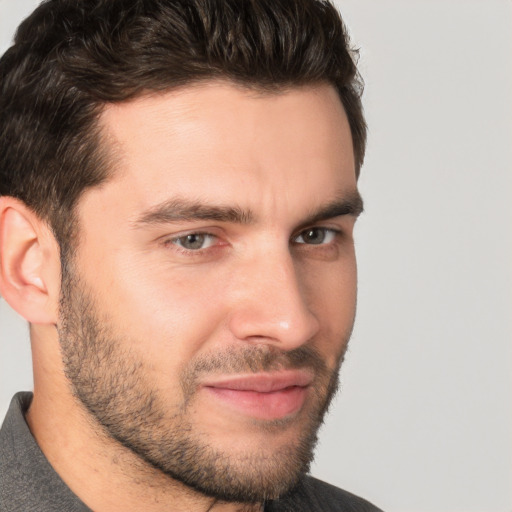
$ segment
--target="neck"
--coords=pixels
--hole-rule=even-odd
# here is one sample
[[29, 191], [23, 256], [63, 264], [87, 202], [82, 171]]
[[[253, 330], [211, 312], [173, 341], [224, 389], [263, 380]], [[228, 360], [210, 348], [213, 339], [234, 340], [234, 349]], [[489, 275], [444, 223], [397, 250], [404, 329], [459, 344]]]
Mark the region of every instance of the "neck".
[[[224, 502], [205, 496], [151, 467], [128, 449], [103, 434], [99, 427], [93, 426], [89, 432], [84, 432], [84, 423], [88, 421], [85, 417], [85, 412], [74, 410], [72, 405], [60, 394], [49, 400], [35, 387], [34, 398], [26, 417], [29, 426], [39, 446], [54, 469], [73, 492], [90, 508], [96, 512], [137, 512], [141, 510], [148, 512], [162, 512], [172, 510], [176, 512], [207, 512], [254, 512], [263, 510], [261, 505], [248, 505]], [[66, 415], [59, 413], [55, 404], [66, 405]]]
[[39, 446], [54, 469], [66, 484], [88, 507], [96, 512], [137, 512], [141, 510], [148, 512], [186, 512], [259, 512], [263, 510], [262, 505], [230, 503], [223, 502], [204, 495], [175, 480], [149, 465], [130, 450], [108, 436], [72, 394], [59, 358], [52, 358], [49, 354], [55, 353], [48, 345], [53, 343], [51, 336], [42, 336], [37, 341], [33, 340], [34, 360], [34, 398], [26, 416], [27, 423]]

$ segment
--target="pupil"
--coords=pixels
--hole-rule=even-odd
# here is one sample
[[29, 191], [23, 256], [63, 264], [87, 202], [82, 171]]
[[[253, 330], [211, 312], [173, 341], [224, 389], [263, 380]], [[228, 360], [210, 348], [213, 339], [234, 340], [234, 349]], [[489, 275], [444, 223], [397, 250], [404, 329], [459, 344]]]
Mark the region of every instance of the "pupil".
[[185, 244], [187, 248], [192, 249], [200, 249], [204, 242], [204, 235], [192, 234], [186, 236]]
[[323, 231], [320, 229], [311, 229], [306, 232], [306, 233], [305, 237], [308, 243], [313, 244], [321, 244], [324, 240], [325, 236]]

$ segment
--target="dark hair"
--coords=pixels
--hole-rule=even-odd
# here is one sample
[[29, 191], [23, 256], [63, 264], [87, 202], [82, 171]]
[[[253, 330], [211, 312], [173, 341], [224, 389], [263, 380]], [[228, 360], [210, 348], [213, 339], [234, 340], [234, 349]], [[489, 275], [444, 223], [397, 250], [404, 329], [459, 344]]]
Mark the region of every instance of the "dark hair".
[[97, 121], [105, 103], [124, 101], [149, 91], [162, 91], [208, 79], [223, 78], [245, 86], [271, 91], [318, 82], [328, 82], [335, 86], [347, 114], [352, 134], [357, 176], [364, 158], [366, 130], [361, 103], [362, 84], [355, 63], [356, 52], [350, 48], [347, 32], [337, 10], [327, 0], [46, 0], [19, 27], [13, 45], [0, 60], [0, 194], [18, 197], [50, 224], [62, 248], [69, 244], [73, 229], [73, 208], [83, 191], [104, 181], [109, 176], [109, 163]]

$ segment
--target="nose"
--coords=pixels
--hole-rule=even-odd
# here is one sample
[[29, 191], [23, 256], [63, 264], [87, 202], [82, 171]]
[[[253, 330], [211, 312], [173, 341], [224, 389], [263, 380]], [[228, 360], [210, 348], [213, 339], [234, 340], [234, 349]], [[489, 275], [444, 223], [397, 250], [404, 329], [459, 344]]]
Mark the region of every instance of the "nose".
[[236, 338], [251, 343], [273, 345], [287, 352], [301, 346], [316, 335], [320, 327], [319, 321], [308, 306], [307, 290], [288, 251], [283, 255], [268, 253], [255, 258], [247, 266], [239, 270], [240, 278], [233, 281], [236, 291], [229, 321], [231, 331]]

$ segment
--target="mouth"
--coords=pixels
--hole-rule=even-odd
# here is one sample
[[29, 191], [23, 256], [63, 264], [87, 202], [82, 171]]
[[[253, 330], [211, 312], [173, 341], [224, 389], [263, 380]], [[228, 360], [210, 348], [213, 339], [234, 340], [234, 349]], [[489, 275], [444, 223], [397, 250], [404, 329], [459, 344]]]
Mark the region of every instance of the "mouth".
[[239, 413], [263, 420], [276, 420], [286, 418], [298, 413], [302, 408], [307, 397], [308, 388], [310, 387], [314, 377], [313, 372], [306, 370], [288, 370], [278, 372], [228, 376], [219, 378], [203, 383], [202, 387], [214, 400]]

